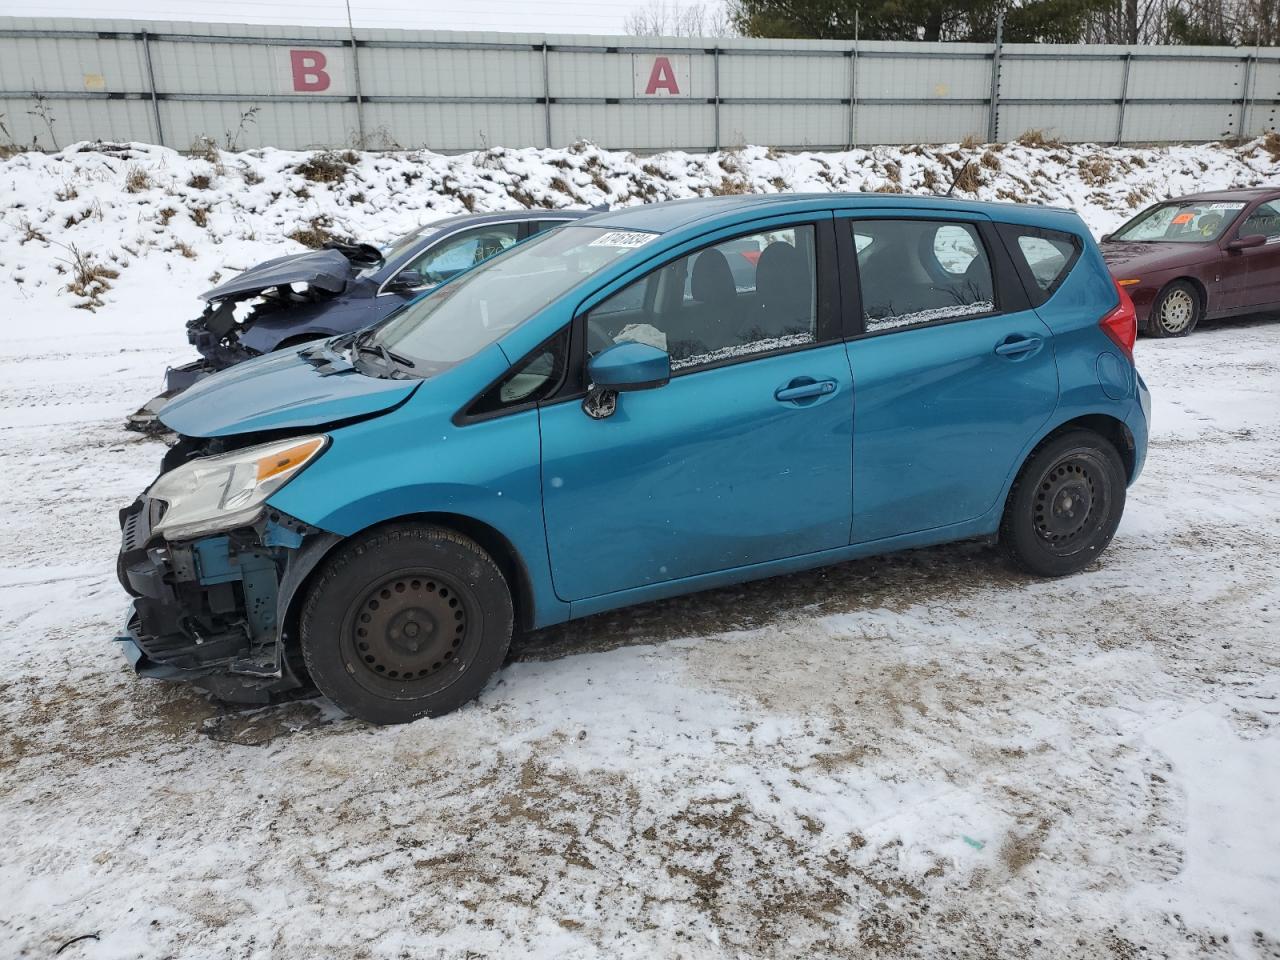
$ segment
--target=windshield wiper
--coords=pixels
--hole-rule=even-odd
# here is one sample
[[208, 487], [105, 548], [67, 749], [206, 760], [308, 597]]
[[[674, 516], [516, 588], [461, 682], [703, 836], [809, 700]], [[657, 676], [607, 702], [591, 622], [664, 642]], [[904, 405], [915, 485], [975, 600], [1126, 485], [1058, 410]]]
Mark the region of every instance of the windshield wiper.
[[353, 343], [356, 351], [360, 354], [369, 353], [378, 356], [389, 366], [398, 366], [413, 370], [416, 366], [416, 362], [390, 350], [382, 343], [369, 343], [374, 331], [370, 330], [357, 336]]

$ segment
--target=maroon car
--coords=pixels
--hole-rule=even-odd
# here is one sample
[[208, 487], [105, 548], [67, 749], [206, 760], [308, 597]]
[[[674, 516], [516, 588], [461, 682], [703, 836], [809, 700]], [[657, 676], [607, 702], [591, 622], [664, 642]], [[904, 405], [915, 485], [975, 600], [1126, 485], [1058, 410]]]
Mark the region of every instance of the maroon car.
[[1167, 337], [1188, 335], [1203, 317], [1216, 318], [1280, 309], [1280, 187], [1217, 191], [1193, 195], [1153, 205], [1101, 240], [1101, 250], [1115, 280], [1128, 292], [1136, 306], [1140, 331], [1153, 335]]

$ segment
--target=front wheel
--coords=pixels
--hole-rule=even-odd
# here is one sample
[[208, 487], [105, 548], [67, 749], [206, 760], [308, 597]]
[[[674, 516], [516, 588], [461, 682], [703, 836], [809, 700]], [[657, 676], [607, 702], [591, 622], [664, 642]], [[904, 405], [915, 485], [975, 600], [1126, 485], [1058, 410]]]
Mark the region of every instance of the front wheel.
[[513, 629], [513, 605], [507, 582], [493, 559], [471, 540], [451, 530], [423, 525], [392, 525], [352, 539], [327, 560], [308, 592], [300, 617], [301, 648], [307, 668], [318, 689], [349, 714], [375, 724], [394, 724], [447, 713], [477, 696], [506, 655]]
[[1072, 430], [1042, 444], [1025, 463], [1009, 496], [999, 534], [1001, 544], [1017, 566], [1038, 576], [1055, 577], [1077, 573], [1089, 565], [1110, 543], [1121, 520], [1126, 496], [1126, 474], [1124, 464], [1111, 443], [1089, 430]]
[[1175, 281], [1162, 290], [1153, 303], [1147, 327], [1149, 332], [1159, 337], [1179, 337], [1188, 335], [1196, 326], [1201, 318], [1202, 308], [1197, 290], [1187, 281]]

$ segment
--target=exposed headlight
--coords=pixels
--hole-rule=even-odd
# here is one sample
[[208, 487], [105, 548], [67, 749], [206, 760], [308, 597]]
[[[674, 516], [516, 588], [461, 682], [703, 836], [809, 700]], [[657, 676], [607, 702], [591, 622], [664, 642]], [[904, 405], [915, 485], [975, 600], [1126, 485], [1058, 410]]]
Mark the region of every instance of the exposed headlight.
[[253, 446], [225, 454], [192, 460], [159, 477], [148, 492], [151, 497], [165, 502], [168, 508], [154, 530], [170, 540], [182, 540], [254, 523], [265, 500], [321, 454], [327, 445], [328, 436], [318, 435]]

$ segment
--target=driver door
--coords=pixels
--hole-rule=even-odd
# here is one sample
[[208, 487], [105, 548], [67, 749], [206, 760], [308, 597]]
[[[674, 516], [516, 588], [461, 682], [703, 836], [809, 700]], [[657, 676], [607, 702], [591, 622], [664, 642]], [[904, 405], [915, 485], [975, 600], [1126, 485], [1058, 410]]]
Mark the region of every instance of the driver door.
[[852, 379], [840, 333], [830, 215], [825, 220], [786, 224], [746, 234], [751, 244], [720, 242], [672, 260], [577, 318], [595, 351], [628, 339], [660, 347], [671, 355], [672, 378], [656, 389], [619, 394], [612, 414], [598, 420], [587, 414], [580, 397], [540, 408], [544, 517], [556, 593], [571, 602], [847, 545], [852, 513]]

